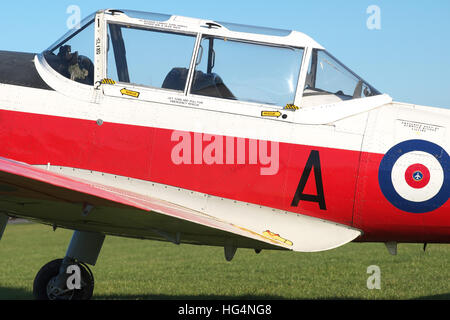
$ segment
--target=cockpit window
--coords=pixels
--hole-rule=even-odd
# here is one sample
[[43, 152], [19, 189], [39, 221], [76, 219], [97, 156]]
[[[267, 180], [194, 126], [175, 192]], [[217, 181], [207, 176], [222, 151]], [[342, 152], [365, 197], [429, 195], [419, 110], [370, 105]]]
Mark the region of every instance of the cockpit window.
[[60, 74], [67, 78], [82, 84], [90, 85], [94, 85], [94, 46], [93, 42], [94, 36], [94, 17], [90, 16], [80, 24], [81, 28], [72, 30], [56, 43], [44, 52], [44, 56], [50, 66]]
[[191, 93], [200, 95], [279, 106], [283, 106], [294, 101], [304, 49], [284, 46], [266, 45], [209, 36], [204, 36], [198, 55]]
[[312, 55], [310, 65], [308, 71], [302, 103], [302, 107], [333, 103], [342, 101], [379, 95], [379, 92], [351, 71], [331, 55], [322, 50], [314, 49]]
[[157, 88], [168, 89], [180, 91], [184, 91], [187, 81], [189, 68], [193, 53], [196, 39], [195, 35], [167, 32], [163, 32], [145, 29], [136, 28], [117, 24], [109, 24], [108, 29], [108, 78], [121, 82], [130, 83]]

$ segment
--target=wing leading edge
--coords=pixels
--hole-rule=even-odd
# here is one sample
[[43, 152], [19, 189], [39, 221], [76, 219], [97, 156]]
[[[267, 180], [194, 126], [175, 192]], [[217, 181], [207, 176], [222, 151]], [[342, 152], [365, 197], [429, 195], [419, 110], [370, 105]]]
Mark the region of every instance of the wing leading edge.
[[273, 210], [269, 208], [247, 211], [243, 214], [239, 214], [239, 203], [233, 211], [229, 207], [225, 208], [212, 201], [205, 211], [196, 210], [156, 198], [90, 181], [70, 177], [0, 157], [0, 210], [12, 216], [23, 217], [59, 227], [129, 237], [171, 241], [177, 243], [184, 243], [264, 249], [286, 249], [305, 252], [320, 251], [334, 248], [353, 240], [361, 234], [359, 230], [315, 218]]

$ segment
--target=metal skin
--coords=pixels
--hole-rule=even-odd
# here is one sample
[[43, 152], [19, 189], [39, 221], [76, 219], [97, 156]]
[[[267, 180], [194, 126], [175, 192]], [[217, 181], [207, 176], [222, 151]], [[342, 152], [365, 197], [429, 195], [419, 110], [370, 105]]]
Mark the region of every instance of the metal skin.
[[[33, 58], [41, 88], [4, 81], [0, 84], [0, 158], [0, 210], [11, 216], [25, 217], [55, 226], [90, 232], [177, 242], [225, 246], [227, 259], [231, 259], [237, 247], [260, 249], [287, 249], [306, 252], [328, 250], [352, 241], [439, 243], [450, 243], [450, 110], [392, 102], [389, 96], [383, 95], [306, 108], [302, 108], [302, 96], [311, 49], [322, 47], [307, 36], [294, 32], [286, 37], [256, 35], [201, 27], [207, 20], [177, 19], [188, 30], [270, 43], [293, 45], [306, 48], [294, 105], [301, 107], [287, 110], [243, 102], [191, 95], [188, 88], [180, 93], [106, 81], [106, 56], [101, 50], [106, 47], [106, 22], [117, 21], [150, 27], [151, 23], [100, 10], [96, 17], [96, 37], [99, 48], [96, 52], [95, 86], [80, 85], [63, 77], [52, 69], [41, 54]], [[278, 152], [278, 162], [250, 161], [251, 147], [268, 141], [268, 154]], [[195, 155], [212, 155], [211, 148], [224, 154], [211, 161]], [[189, 154], [176, 152], [189, 139]], [[170, 30], [172, 24], [159, 22], [158, 28]], [[174, 160], [174, 155], [185, 156], [183, 164]], [[102, 244], [91, 255], [95, 261]], [[239, 156], [239, 141], [246, 157]], [[275, 117], [265, 117], [263, 112], [279, 115]], [[41, 79], [51, 90], [43, 89]], [[197, 59], [194, 52], [192, 67]]]
[[[409, 212], [396, 207], [384, 195], [379, 182], [379, 167], [385, 155], [381, 154], [312, 146], [280, 143], [280, 164], [278, 174], [271, 176], [260, 176], [260, 166], [218, 165], [176, 165], [171, 160], [171, 152], [176, 143], [171, 140], [172, 130], [106, 123], [99, 127], [94, 121], [90, 121], [14, 112], [1, 111], [2, 140], [5, 145], [2, 156], [35, 165], [44, 165], [49, 163], [53, 166], [91, 170], [177, 187], [219, 197], [241, 201], [315, 217], [354, 227], [365, 233], [358, 241], [446, 242], [450, 240], [449, 201], [432, 210], [422, 213]], [[321, 209], [318, 202], [300, 201], [298, 206], [292, 206], [292, 201], [309, 156], [314, 149], [320, 154], [320, 164], [326, 208]], [[397, 119], [388, 120], [383, 114], [394, 113], [393, 109], [408, 110], [409, 106], [391, 104], [372, 111], [368, 118], [376, 118], [381, 120], [366, 123], [369, 130], [361, 144], [376, 144], [378, 139], [374, 128], [382, 126], [383, 130], [392, 131]], [[312, 175], [308, 180], [304, 193], [313, 195], [317, 194], [317, 187]], [[416, 111], [408, 121], [423, 121], [428, 113]], [[449, 179], [447, 170], [442, 193], [448, 190]]]

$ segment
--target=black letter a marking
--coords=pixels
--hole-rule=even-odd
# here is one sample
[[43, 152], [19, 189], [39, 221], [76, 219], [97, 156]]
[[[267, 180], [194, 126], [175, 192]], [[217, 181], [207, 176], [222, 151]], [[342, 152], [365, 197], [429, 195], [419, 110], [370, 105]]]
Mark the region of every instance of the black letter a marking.
[[[290, 206], [297, 207], [300, 201], [317, 202], [319, 205], [321, 210], [326, 210], [326, 206], [323, 187], [323, 183], [321, 171], [320, 158], [319, 151], [313, 150], [310, 155], [305, 167], [292, 202]], [[314, 167], [314, 172], [315, 180], [317, 195], [312, 195], [304, 194], [303, 192], [305, 188], [313, 167]]]

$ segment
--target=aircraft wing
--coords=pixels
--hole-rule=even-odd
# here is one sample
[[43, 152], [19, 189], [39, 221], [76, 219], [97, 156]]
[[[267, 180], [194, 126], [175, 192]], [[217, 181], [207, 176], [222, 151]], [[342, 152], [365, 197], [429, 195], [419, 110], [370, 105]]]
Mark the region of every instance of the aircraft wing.
[[99, 232], [105, 234], [145, 239], [166, 240], [176, 243], [186, 243], [264, 249], [286, 249], [307, 252], [331, 249], [349, 242], [361, 235], [360, 231], [346, 226], [306, 216], [258, 207], [263, 210], [251, 210], [257, 219], [252, 219], [252, 215], [222, 214], [223, 209], [214, 204], [208, 207], [208, 211], [196, 210], [157, 198], [135, 193], [94, 182], [71, 177], [0, 157], [0, 211], [12, 216], [23, 217], [53, 226], [85, 231]]

